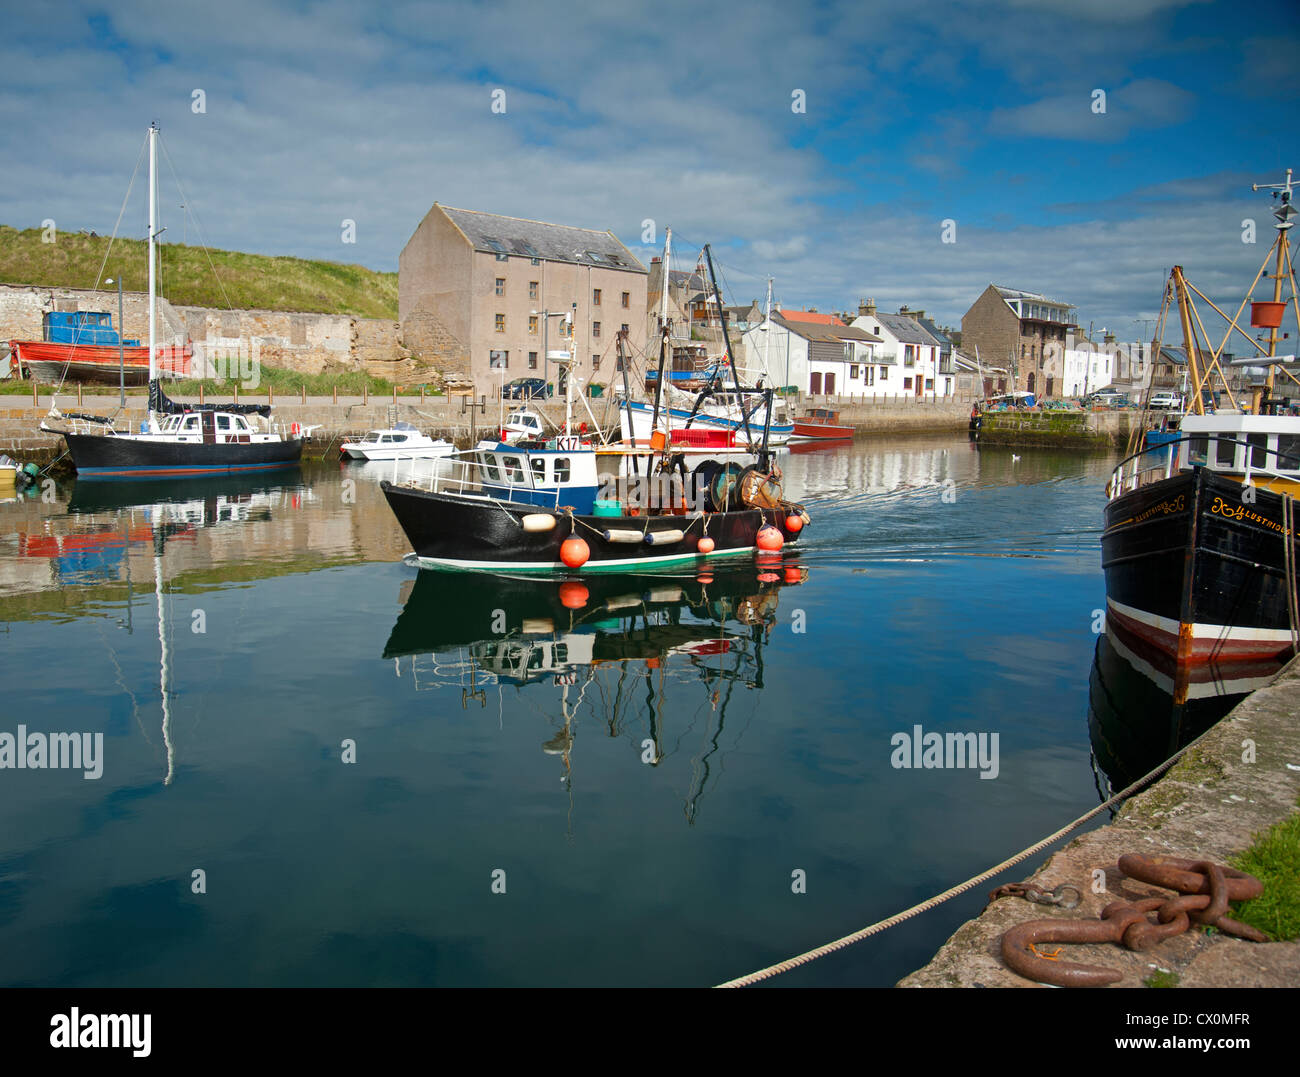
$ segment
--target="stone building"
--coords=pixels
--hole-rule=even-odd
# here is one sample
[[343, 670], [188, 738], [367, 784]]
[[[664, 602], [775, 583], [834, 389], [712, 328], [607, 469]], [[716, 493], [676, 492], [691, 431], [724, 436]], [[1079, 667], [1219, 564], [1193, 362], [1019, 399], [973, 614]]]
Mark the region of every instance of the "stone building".
[[967, 357], [977, 355], [981, 363], [1006, 367], [1011, 370], [1014, 388], [1044, 397], [1061, 396], [1065, 377], [1064, 356], [1067, 331], [1077, 328], [1073, 314], [1075, 306], [1050, 299], [1040, 294], [990, 284], [963, 316], [961, 331], [962, 351]]
[[399, 261], [399, 316], [405, 342], [413, 351], [485, 386], [522, 377], [546, 378], [560, 388], [557, 370], [547, 361], [546, 351], [567, 350], [571, 341], [563, 318], [550, 315], [572, 314], [578, 377], [584, 382], [609, 383], [615, 372], [615, 340], [620, 329], [627, 329], [633, 350], [646, 348], [647, 270], [611, 232], [565, 226], [448, 207], [435, 203], [402, 250]]

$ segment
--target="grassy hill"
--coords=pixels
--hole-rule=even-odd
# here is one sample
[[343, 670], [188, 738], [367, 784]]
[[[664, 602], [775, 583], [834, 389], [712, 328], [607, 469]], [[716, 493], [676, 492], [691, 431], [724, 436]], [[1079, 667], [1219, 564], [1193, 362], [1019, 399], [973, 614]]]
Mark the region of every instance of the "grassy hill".
[[[159, 244], [159, 293], [175, 304], [220, 308], [286, 310], [349, 315], [396, 320], [398, 311], [398, 274], [376, 272], [361, 266], [219, 250], [206, 251], [182, 244]], [[0, 283], [93, 288], [109, 239], [60, 231], [55, 244], [42, 243], [40, 229], [17, 230], [0, 224]], [[147, 290], [145, 240], [117, 239], [105, 276], [116, 278], [118, 270], [128, 291]]]

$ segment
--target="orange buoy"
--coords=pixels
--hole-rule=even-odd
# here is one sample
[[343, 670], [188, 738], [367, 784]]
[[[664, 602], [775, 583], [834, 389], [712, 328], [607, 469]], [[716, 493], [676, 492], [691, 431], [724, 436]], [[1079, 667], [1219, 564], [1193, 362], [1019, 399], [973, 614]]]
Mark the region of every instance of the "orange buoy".
[[587, 587], [578, 581], [566, 581], [559, 586], [559, 596], [562, 603], [567, 609], [581, 609], [589, 602], [589, 592]]
[[711, 573], [703, 572], [697, 575], [697, 581], [702, 584], [710, 584], [714, 582], [714, 577]]
[[799, 533], [802, 529], [804, 525], [802, 516], [798, 514], [790, 514], [786, 517], [784, 526], [786, 530], [793, 534]]
[[699, 541], [697, 545], [697, 551], [701, 554], [708, 554], [714, 551], [715, 547], [715, 543], [713, 539], [707, 536], [703, 536]]
[[784, 544], [784, 539], [780, 532], [777, 528], [767, 525], [759, 530], [756, 537], [756, 547], [762, 551], [772, 552], [780, 550]]
[[801, 569], [797, 566], [787, 566], [784, 570], [784, 579], [787, 584], [798, 584], [802, 582], [803, 578]]
[[770, 583], [779, 582], [780, 578], [776, 573], [770, 572], [759, 573], [758, 578], [758, 582]]
[[590, 551], [587, 543], [582, 539], [576, 536], [570, 536], [561, 544], [560, 557], [562, 562], [568, 567], [577, 568], [586, 563], [590, 556]]

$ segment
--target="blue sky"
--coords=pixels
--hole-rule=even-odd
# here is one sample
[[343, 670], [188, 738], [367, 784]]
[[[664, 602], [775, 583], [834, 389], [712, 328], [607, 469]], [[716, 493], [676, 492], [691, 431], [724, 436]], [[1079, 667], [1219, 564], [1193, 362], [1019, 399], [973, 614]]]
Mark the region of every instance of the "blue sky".
[[[62, 4], [56, 21], [41, 7], [6, 1], [0, 77], [0, 224], [111, 231], [149, 121], [155, 118], [210, 246], [326, 258], [395, 270], [399, 251], [432, 202], [613, 231], [648, 262], [671, 225], [686, 268], [703, 242], [712, 242], [733, 299], [761, 298], [769, 274], [784, 304], [841, 310], [870, 295], [886, 310], [907, 302], [952, 325], [991, 280], [1077, 304], [1081, 321], [1132, 339], [1148, 335], [1167, 269], [1177, 261], [1215, 299], [1240, 299], [1271, 241], [1269, 201], [1248, 188], [1300, 165], [1292, 119], [1300, 93], [1300, 9], [1292, 2], [1232, 3], [1174, 0], [990, 0], [984, 3], [868, 2], [619, 5], [607, 3], [360, 4], [259, 2]], [[160, 186], [169, 240], [196, 238], [165, 165]], [[136, 196], [123, 221], [124, 234], [143, 234], [144, 202]], [[1243, 219], [1257, 220], [1259, 243], [1241, 242]], [[342, 219], [356, 221], [356, 244], [341, 242]], [[655, 221], [655, 245], [641, 244], [644, 220]], [[942, 243], [943, 220], [956, 222], [955, 243]], [[206, 112], [193, 112], [193, 90], [204, 90]], [[505, 90], [505, 112], [491, 110], [496, 89]], [[793, 111], [794, 91], [802, 90], [807, 110]], [[1094, 111], [1095, 90], [1105, 91], [1105, 112]]]

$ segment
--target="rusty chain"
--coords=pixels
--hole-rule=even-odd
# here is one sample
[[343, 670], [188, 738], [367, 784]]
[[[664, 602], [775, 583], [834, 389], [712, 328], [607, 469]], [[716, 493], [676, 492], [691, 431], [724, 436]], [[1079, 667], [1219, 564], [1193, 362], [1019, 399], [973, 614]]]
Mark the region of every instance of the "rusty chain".
[[[1269, 941], [1260, 931], [1226, 917], [1229, 901], [1245, 900], [1259, 896], [1264, 888], [1257, 878], [1212, 862], [1127, 854], [1119, 858], [1118, 865], [1123, 874], [1137, 880], [1176, 891], [1176, 896], [1155, 896], [1133, 902], [1119, 901], [1106, 905], [1098, 920], [1043, 919], [1024, 923], [1005, 931], [1001, 939], [1001, 955], [1008, 968], [1029, 979], [1058, 986], [1103, 986], [1122, 980], [1122, 972], [1059, 959], [1060, 946], [1053, 952], [1039, 952], [1038, 943], [1121, 943], [1135, 952], [1146, 950], [1166, 939], [1187, 931], [1193, 923], [1216, 928], [1223, 933], [1256, 942]], [[996, 891], [990, 900], [1017, 887], [1029, 889], [1028, 884], [1011, 884]]]
[[1081, 898], [1079, 890], [1067, 884], [1063, 884], [1050, 891], [1030, 883], [1010, 883], [999, 887], [990, 893], [988, 905], [1003, 897], [1010, 896], [1022, 897], [1030, 902], [1068, 909], [1073, 909], [1079, 905]]

